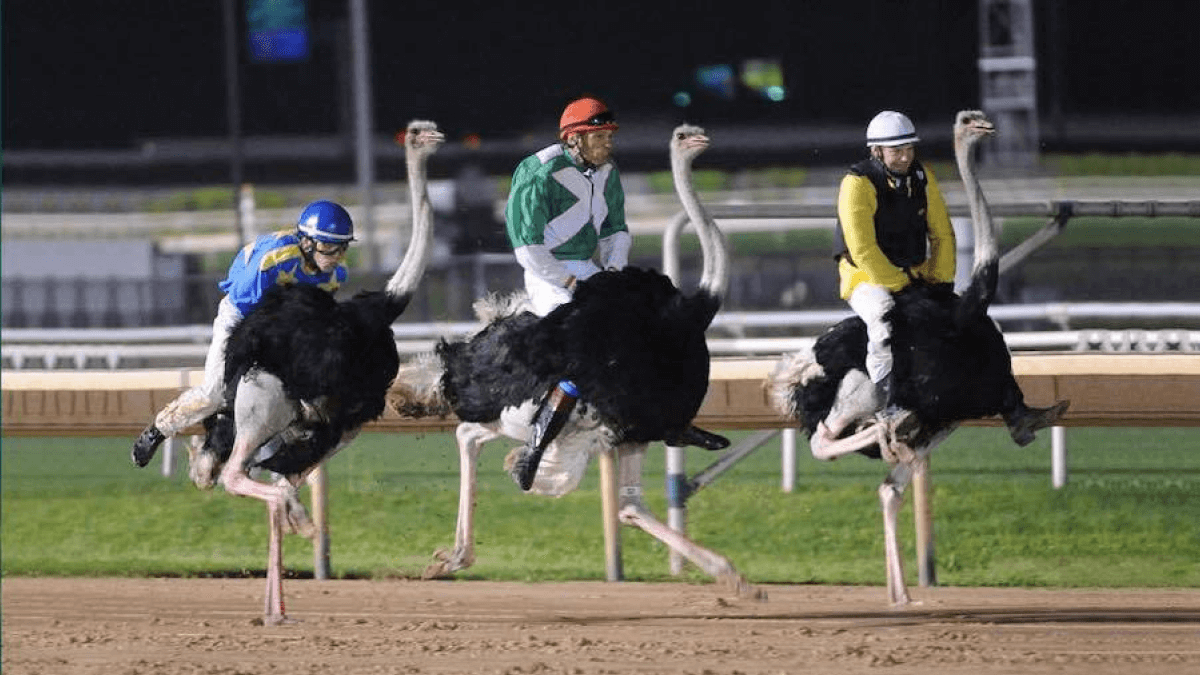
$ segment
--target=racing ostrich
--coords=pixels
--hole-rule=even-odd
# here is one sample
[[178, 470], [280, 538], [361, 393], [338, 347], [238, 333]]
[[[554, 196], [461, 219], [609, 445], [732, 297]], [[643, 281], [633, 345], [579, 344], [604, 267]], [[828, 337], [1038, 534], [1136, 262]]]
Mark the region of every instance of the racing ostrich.
[[[286, 622], [282, 590], [282, 539], [285, 525], [311, 536], [311, 522], [296, 496], [296, 489], [313, 469], [348, 444], [364, 424], [384, 411], [386, 394], [399, 364], [391, 325], [406, 307], [425, 268], [432, 241], [432, 210], [427, 193], [425, 162], [445, 138], [433, 122], [415, 121], [408, 124], [405, 147], [413, 219], [410, 243], [403, 260], [382, 291], [364, 291], [341, 303], [327, 292], [305, 285], [276, 286], [267, 292], [259, 305], [234, 328], [227, 344], [225, 375], [233, 418], [223, 413], [206, 420], [206, 449], [219, 459], [219, 479], [228, 493], [259, 499], [267, 503], [270, 532], [264, 624], [274, 625]], [[269, 485], [251, 478], [250, 469], [267, 469], [284, 477]]]
[[[486, 299], [476, 305], [487, 327], [466, 341], [440, 343], [436, 352], [402, 365], [390, 403], [404, 416], [455, 413], [461, 421], [456, 430], [461, 472], [459, 511], [453, 551], [439, 551], [424, 575], [437, 578], [468, 567], [474, 562], [474, 504], [478, 459], [484, 443], [503, 437], [525, 442], [530, 438], [532, 413], [542, 393], [558, 381], [569, 378], [579, 389], [581, 402], [544, 454], [529, 491], [557, 497], [576, 489], [592, 455], [615, 449], [619, 466], [620, 519], [649, 533], [743, 595], [759, 595], [726, 559], [696, 544], [657, 520], [641, 500], [641, 471], [648, 443], [656, 441], [718, 449], [728, 446], [727, 439], [691, 426], [708, 388], [709, 362], [705, 331], [720, 306], [727, 287], [728, 263], [723, 236], [702, 208], [691, 184], [691, 163], [709, 144], [702, 128], [685, 125], [674, 129], [670, 145], [671, 163], [677, 192], [699, 235], [704, 263], [698, 290], [687, 296], [660, 272], [635, 268], [601, 272], [579, 283], [572, 300], [541, 319], [522, 309], [522, 296]], [[506, 469], [511, 469], [517, 450], [508, 455]]]
[[896, 294], [894, 308], [889, 312], [897, 402], [904, 412], [885, 419], [877, 415], [883, 404], [865, 371], [866, 331], [863, 321], [855, 316], [838, 323], [816, 341], [811, 351], [783, 357], [769, 380], [772, 403], [786, 417], [797, 419], [809, 434], [811, 452], [819, 459], [831, 460], [854, 451], [885, 460], [892, 468], [879, 490], [884, 517], [886, 566], [889, 601], [896, 606], [911, 602], [904, 580], [897, 536], [897, 519], [904, 492], [916, 470], [925, 464], [932, 449], [952, 433], [962, 420], [1002, 415], [1016, 444], [1026, 445], [1034, 440], [1034, 431], [1052, 425], [1068, 408], [1066, 400], [1046, 409], [1028, 408], [1011, 370], [1011, 360], [1004, 338], [986, 312], [996, 290], [999, 257], [997, 237], [974, 167], [976, 144], [996, 130], [981, 111], [960, 111], [954, 126], [955, 155], [968, 198], [975, 234], [974, 264], [970, 284], [960, 299], [948, 286], [916, 282]]

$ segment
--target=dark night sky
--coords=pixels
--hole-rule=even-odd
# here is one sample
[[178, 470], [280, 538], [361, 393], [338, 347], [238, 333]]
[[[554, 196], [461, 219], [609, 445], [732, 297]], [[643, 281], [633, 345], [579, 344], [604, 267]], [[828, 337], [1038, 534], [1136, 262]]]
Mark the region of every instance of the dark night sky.
[[[389, 132], [415, 116], [435, 119], [451, 134], [508, 135], [531, 131], [552, 133], [564, 101], [583, 90], [605, 96], [620, 115], [667, 115], [707, 123], [798, 123], [863, 121], [882, 107], [903, 109], [919, 119], [978, 104], [976, 2], [972, 0], [779, 0], [768, 2], [695, 3], [689, 15], [670, 13], [651, 2], [560, 3], [558, 10], [512, 10], [507, 2], [413, 3], [400, 0], [368, 0], [376, 130]], [[221, 1], [111, 0], [5, 0], [3, 7], [3, 145], [9, 149], [123, 147], [161, 136], [220, 136], [227, 133]], [[1200, 21], [1200, 3], [1193, 0], [1035, 0], [1041, 108], [1058, 105], [1065, 114], [1194, 114], [1200, 107], [1195, 30]], [[346, 0], [308, 0], [314, 40], [313, 56], [303, 65], [250, 65], [242, 49], [243, 131], [248, 134], [331, 133], [341, 126], [350, 89], [338, 74], [350, 51], [337, 26], [346, 16]], [[693, 67], [754, 57], [778, 58], [783, 62], [789, 99], [777, 105], [742, 95], [733, 104], [699, 97], [686, 114], [671, 105], [671, 94], [688, 86]]]

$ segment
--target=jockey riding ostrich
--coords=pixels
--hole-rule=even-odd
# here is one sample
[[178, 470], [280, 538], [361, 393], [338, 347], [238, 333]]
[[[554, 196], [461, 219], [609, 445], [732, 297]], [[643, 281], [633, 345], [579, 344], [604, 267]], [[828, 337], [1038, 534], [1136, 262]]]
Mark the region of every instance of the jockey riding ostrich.
[[[270, 533], [264, 624], [278, 624], [286, 621], [282, 592], [282, 539], [285, 525], [311, 535], [311, 523], [296, 496], [296, 489], [312, 470], [348, 444], [366, 423], [378, 417], [385, 408], [386, 393], [400, 363], [391, 326], [407, 306], [424, 271], [432, 242], [432, 210], [427, 193], [425, 162], [445, 138], [432, 122], [414, 121], [408, 125], [405, 146], [413, 221], [409, 246], [403, 260], [382, 291], [364, 291], [341, 303], [323, 290], [301, 285], [277, 286], [268, 291], [260, 304], [233, 329], [226, 347], [226, 383], [232, 417], [222, 412], [206, 420], [205, 452], [215, 456], [220, 481], [228, 493], [256, 498], [267, 503]], [[266, 484], [250, 478], [249, 471], [260, 467], [284, 476], [277, 484]]]
[[[542, 394], [565, 378], [577, 385], [580, 403], [548, 446], [533, 478], [531, 492], [558, 497], [576, 488], [592, 455], [615, 448], [619, 465], [620, 520], [638, 526], [741, 594], [759, 595], [725, 558], [699, 546], [655, 519], [641, 499], [642, 465], [648, 444], [653, 441], [720, 449], [729, 441], [691, 425], [707, 391], [710, 361], [704, 333], [721, 304], [727, 287], [728, 263], [723, 235], [702, 208], [691, 185], [691, 163], [709, 144], [701, 128], [685, 125], [674, 129], [670, 146], [672, 168], [678, 193], [697, 230], [705, 259], [698, 290], [687, 296], [660, 272], [630, 267], [598, 273], [578, 283], [572, 300], [540, 318], [525, 310], [520, 294], [503, 303], [493, 297], [476, 304], [486, 327], [466, 341], [440, 343], [434, 355], [425, 355], [401, 366], [390, 404], [402, 415], [419, 416], [454, 413], [461, 421], [456, 430], [461, 472], [460, 498], [455, 547], [451, 552], [440, 551], [425, 577], [439, 577], [470, 566], [474, 561], [473, 525], [477, 464], [484, 443], [503, 437], [525, 442], [530, 439], [532, 414]], [[506, 458], [509, 471], [523, 449], [517, 449]]]
[[975, 232], [975, 259], [970, 285], [960, 298], [947, 285], [916, 282], [895, 294], [895, 307], [884, 316], [891, 323], [891, 347], [894, 354], [894, 401], [903, 411], [885, 418], [878, 413], [885, 403], [866, 373], [867, 336], [865, 323], [858, 317], [847, 318], [818, 338], [811, 351], [783, 357], [770, 378], [769, 387], [773, 404], [784, 416], [798, 420], [810, 436], [810, 447], [815, 458], [829, 460], [854, 452], [886, 460], [892, 468], [879, 490], [884, 515], [886, 562], [889, 601], [896, 606], [911, 601], [904, 583], [895, 524], [906, 487], [934, 447], [944, 440], [963, 420], [1001, 415], [1019, 446], [1032, 442], [1036, 430], [1052, 425], [1068, 408], [1066, 400], [1046, 409], [1028, 408], [1011, 370], [1011, 358], [1002, 335], [986, 311], [996, 291], [999, 258], [997, 237], [973, 166], [976, 144], [996, 129], [981, 111], [960, 111], [955, 119], [954, 144], [957, 163], [966, 189]]

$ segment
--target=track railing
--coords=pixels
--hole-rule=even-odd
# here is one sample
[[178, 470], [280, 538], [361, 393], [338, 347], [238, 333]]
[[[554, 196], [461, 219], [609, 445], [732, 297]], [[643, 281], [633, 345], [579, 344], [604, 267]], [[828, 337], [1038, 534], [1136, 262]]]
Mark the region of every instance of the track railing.
[[[160, 328], [122, 329], [7, 329], [0, 337], [0, 359], [6, 369], [106, 368], [199, 366], [203, 362], [212, 333], [208, 324]], [[989, 314], [999, 322], [1044, 321], [1056, 325], [1060, 330], [1007, 334], [1006, 338], [1012, 350], [1037, 349], [1123, 351], [1200, 351], [1200, 331], [1182, 328], [1069, 330], [1073, 321], [1135, 321], [1161, 324], [1200, 322], [1200, 303], [1051, 303], [993, 306]], [[709, 349], [715, 355], [779, 354], [803, 348], [812, 342], [811, 335], [851, 315], [848, 310], [773, 312], [719, 312], [709, 331]], [[467, 336], [482, 328], [481, 324], [470, 322], [401, 323], [393, 326], [398, 352], [407, 355], [431, 351], [438, 339]], [[752, 337], [765, 329], [790, 331], [790, 336]]]

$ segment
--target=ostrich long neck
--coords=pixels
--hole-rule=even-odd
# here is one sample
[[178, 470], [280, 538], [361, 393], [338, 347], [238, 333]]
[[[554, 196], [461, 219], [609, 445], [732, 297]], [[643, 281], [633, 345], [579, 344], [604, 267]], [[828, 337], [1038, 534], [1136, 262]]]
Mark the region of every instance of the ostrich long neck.
[[974, 262], [969, 289], [965, 291], [960, 311], [962, 317], [975, 312], [985, 312], [995, 295], [998, 276], [999, 249], [996, 232], [982, 188], [974, 170], [976, 155], [975, 151], [976, 145], [972, 139], [956, 139], [955, 146], [956, 160], [964, 186], [971, 214], [974, 236]]
[[719, 299], [723, 299], [728, 286], [729, 264], [724, 236], [708, 215], [699, 200], [692, 181], [691, 161], [677, 153], [672, 153], [671, 159], [672, 173], [677, 194], [689, 218], [696, 228], [702, 250], [703, 264], [700, 287]]
[[427, 191], [426, 160], [428, 156], [426, 152], [409, 150], [406, 159], [412, 216], [410, 241], [403, 260], [386, 285], [386, 292], [394, 298], [405, 300], [411, 297], [423, 273], [430, 254], [432, 242], [432, 208]]

